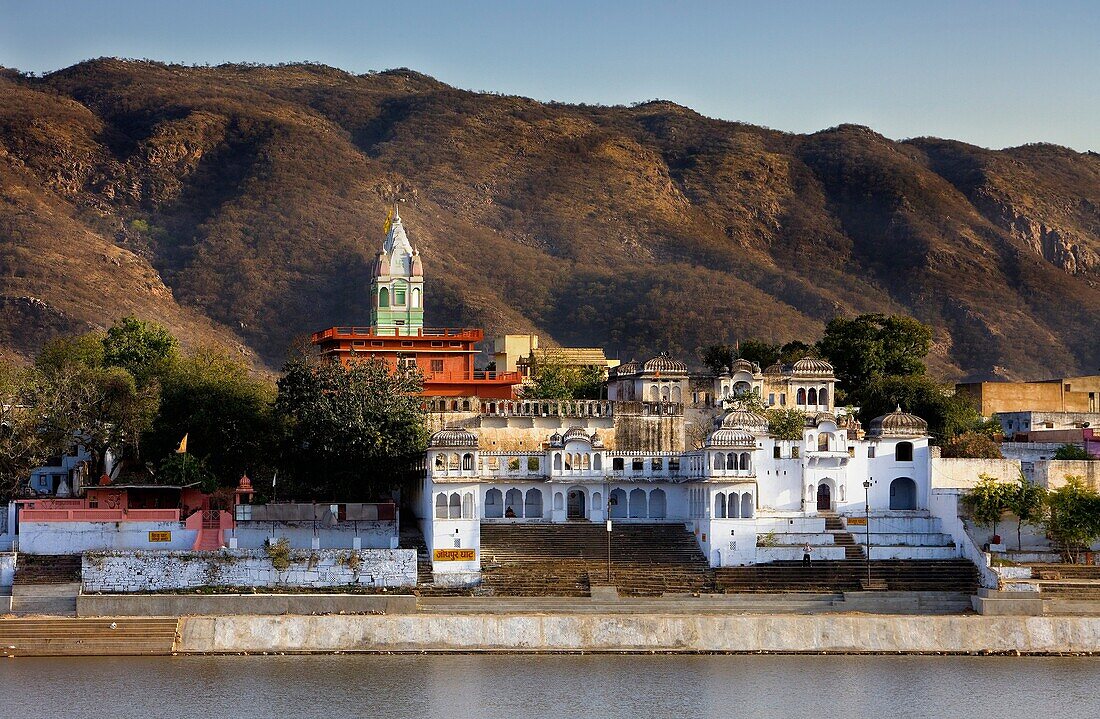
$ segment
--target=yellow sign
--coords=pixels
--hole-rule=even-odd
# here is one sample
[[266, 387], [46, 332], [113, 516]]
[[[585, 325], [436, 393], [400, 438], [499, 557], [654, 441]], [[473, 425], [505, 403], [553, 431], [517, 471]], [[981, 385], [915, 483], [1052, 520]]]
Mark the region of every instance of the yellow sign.
[[867, 519], [865, 518], [849, 517], [846, 522], [847, 526], [867, 526]]
[[477, 552], [473, 549], [435, 549], [433, 553], [433, 561], [475, 561]]
[[148, 541], [152, 543], [157, 542], [170, 542], [172, 539], [171, 531], [150, 531], [148, 534]]

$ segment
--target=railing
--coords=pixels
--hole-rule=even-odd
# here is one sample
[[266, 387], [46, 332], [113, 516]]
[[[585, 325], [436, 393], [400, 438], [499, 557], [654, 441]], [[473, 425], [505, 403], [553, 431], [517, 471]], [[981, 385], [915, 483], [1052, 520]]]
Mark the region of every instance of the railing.
[[26, 509], [20, 512], [19, 516], [21, 521], [26, 522], [113, 522], [136, 521], [179, 521], [180, 517], [179, 509], [135, 509], [129, 510], [111, 509]]
[[446, 382], [505, 382], [509, 384], [518, 384], [523, 380], [518, 372], [465, 371], [457, 372], [424, 373], [425, 382], [441, 383]]
[[613, 402], [606, 400], [482, 400], [480, 407], [481, 414], [495, 416], [535, 417], [539, 416], [556, 417], [611, 417], [613, 413]]
[[477, 328], [418, 328], [416, 332], [401, 332], [395, 328], [379, 328], [367, 326], [337, 326], [311, 334], [314, 343], [327, 339], [342, 337], [357, 337], [368, 336], [401, 338], [408, 337], [449, 338], [472, 340], [478, 341], [484, 337], [484, 331]]

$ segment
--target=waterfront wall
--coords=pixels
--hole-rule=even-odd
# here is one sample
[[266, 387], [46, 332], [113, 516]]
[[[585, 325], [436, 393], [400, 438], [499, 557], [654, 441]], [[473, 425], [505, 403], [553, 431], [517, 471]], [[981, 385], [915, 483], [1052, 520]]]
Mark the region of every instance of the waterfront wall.
[[308, 587], [317, 588], [340, 586], [387, 587], [416, 586], [416, 551], [412, 549], [323, 550], [289, 551], [287, 569], [276, 569], [273, 557], [264, 550], [224, 550], [209, 552], [85, 552], [82, 561], [82, 578], [86, 592], [143, 592], [188, 589], [206, 586]]
[[408, 614], [416, 611], [416, 597], [407, 594], [103, 594], [82, 594], [77, 599], [77, 616], [82, 617], [142, 617], [198, 615], [292, 615], [336, 614]]
[[[198, 531], [188, 529], [179, 521], [128, 522], [19, 522], [19, 551], [30, 554], [58, 555], [107, 550], [179, 550], [190, 549], [194, 544]], [[168, 541], [152, 542], [151, 538], [162, 539], [168, 537]]]
[[458, 615], [415, 614], [385, 616], [369, 615], [184, 617], [176, 650], [183, 653], [407, 651], [464, 652], [481, 651], [544, 652], [567, 651], [604, 652], [779, 652], [963, 653], [983, 651], [1033, 653], [1100, 652], [1100, 617], [1019, 617], [964, 615], [936, 616], [882, 615], [564, 614], [536, 615]]
[[0, 589], [10, 589], [13, 584], [17, 555], [13, 552], [2, 552], [0, 555]]

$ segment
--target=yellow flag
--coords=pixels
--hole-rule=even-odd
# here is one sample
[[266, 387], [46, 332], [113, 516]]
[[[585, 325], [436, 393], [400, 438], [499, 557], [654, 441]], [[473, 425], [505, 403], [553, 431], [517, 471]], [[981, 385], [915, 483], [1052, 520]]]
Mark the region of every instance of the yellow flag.
[[187, 452], [188, 433], [185, 433], [176, 451], [177, 454], [182, 454]]
[[391, 206], [388, 212], [383, 231], [383, 235], [388, 235], [391, 228], [395, 212], [395, 205]]

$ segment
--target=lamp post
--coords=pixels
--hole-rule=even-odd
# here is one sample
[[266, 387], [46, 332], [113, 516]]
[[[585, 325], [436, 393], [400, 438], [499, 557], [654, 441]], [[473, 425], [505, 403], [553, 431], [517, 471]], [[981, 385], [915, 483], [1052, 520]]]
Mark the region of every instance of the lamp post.
[[610, 516], [611, 499], [610, 497], [609, 484], [605, 483], [605, 495], [606, 500], [605, 515], [607, 539], [607, 581], [609, 585], [612, 580], [611, 557], [611, 546], [612, 524]]
[[863, 486], [865, 490], [865, 526], [867, 574], [867, 582], [869, 588], [871, 583], [870, 547], [869, 514], [869, 490], [872, 485], [870, 478], [863, 480]]

